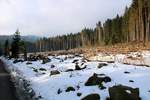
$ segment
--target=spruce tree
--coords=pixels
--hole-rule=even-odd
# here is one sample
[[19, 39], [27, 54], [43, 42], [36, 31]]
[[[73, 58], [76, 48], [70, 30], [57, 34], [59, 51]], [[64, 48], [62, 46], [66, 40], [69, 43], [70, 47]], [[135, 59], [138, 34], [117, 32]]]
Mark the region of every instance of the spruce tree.
[[17, 30], [14, 35], [13, 40], [11, 46], [12, 58], [18, 58], [19, 57], [20, 45], [20, 41], [21, 39], [19, 30]]

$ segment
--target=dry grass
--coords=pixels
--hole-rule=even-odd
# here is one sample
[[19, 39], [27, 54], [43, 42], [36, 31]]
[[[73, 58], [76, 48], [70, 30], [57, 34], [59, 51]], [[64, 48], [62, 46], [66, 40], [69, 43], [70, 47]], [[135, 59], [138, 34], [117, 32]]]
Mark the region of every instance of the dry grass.
[[[82, 54], [80, 53], [84, 54], [85, 57], [88, 58], [92, 56], [95, 56], [97, 53], [102, 52], [100, 53], [111, 54], [118, 54], [116, 53], [128, 54], [130, 52], [135, 52], [145, 50], [150, 50], [150, 43], [146, 43], [144, 47], [143, 43], [137, 42], [138, 43], [133, 42], [135, 43], [126, 43], [113, 45], [105, 46], [95, 46], [91, 47], [93, 46], [78, 48], [65, 51], [67, 50], [63, 50], [57, 51], [47, 52], [43, 52], [41, 53], [40, 51], [40, 54], [48, 55], [52, 55], [57, 54], [57, 55], [70, 54]], [[37, 54], [39, 54], [38, 52]]]

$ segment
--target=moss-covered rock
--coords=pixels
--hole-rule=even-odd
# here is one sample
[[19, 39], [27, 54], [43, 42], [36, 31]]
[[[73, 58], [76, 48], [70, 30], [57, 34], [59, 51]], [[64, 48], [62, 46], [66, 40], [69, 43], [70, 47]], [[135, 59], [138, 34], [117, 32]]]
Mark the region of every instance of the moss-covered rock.
[[139, 96], [139, 88], [134, 88], [136, 89], [127, 86], [117, 85], [119, 86], [114, 86], [109, 88], [109, 90], [110, 100], [141, 100]]

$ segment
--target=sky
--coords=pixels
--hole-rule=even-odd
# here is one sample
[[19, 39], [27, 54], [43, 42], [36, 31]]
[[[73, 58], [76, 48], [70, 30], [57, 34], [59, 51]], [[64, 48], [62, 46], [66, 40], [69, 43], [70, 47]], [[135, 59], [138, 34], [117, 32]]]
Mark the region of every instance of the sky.
[[0, 35], [12, 35], [18, 28], [22, 35], [27, 35], [48, 36], [53, 36], [65, 34], [72, 33], [80, 32], [83, 28], [87, 27], [89, 28], [93, 28], [95, 27], [97, 22], [100, 21], [104, 22], [107, 18], [114, 18], [117, 14], [122, 15], [124, 12], [125, 7], [130, 5], [132, 1], [133, 0], [0, 0]]

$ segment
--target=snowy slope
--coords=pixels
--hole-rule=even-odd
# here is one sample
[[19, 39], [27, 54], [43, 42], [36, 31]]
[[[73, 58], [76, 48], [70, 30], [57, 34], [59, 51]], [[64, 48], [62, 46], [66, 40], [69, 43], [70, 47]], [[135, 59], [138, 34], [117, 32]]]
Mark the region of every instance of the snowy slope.
[[[49, 56], [50, 60], [52, 61], [46, 64], [42, 64], [41, 65], [42, 61], [31, 62], [33, 63], [29, 65], [25, 64], [28, 62], [21, 62], [14, 64], [13, 65], [13, 60], [7, 60], [3, 58], [0, 58], [8, 64], [10, 70], [15, 72], [20, 73], [21, 76], [30, 81], [31, 86], [36, 93], [37, 95], [41, 95], [42, 96], [42, 100], [80, 100], [87, 95], [91, 93], [97, 93], [101, 96], [101, 100], [105, 100], [109, 96], [108, 92], [108, 88], [110, 87], [114, 85], [120, 84], [128, 86], [135, 87], [140, 89], [140, 97], [144, 100], [150, 100], [150, 84], [149, 86], [150, 78], [150, 68], [148, 67], [143, 66], [127, 65], [119, 63], [117, 61], [114, 63], [108, 63], [108, 66], [107, 66], [100, 68], [97, 67], [100, 62], [96, 61], [87, 62], [85, 63], [81, 66], [83, 57], [71, 57], [67, 59], [64, 58], [69, 55], [65, 55], [61, 56], [56, 56], [58, 57]], [[92, 73], [103, 74], [104, 74], [110, 77], [111, 77], [112, 81], [103, 85], [107, 88], [103, 90], [100, 90], [98, 86], [86, 86], [84, 85], [88, 78], [94, 74]], [[78, 59], [79, 60], [78, 62], [81, 67], [83, 67], [87, 65], [86, 69], [85, 69], [78, 71], [68, 72], [64, 72], [68, 69], [75, 69], [75, 64], [71, 62]], [[70, 86], [75, 87], [75, 91], [69, 92], [65, 92], [65, 90]], [[50, 71], [52, 71], [53, 70], [57, 70], [61, 73], [59, 74], [50, 76]], [[124, 55], [118, 55], [118, 60], [123, 59]], [[112, 55], [111, 58], [107, 57], [104, 56], [104, 60], [106, 60], [106, 58], [109, 58], [112, 62]], [[77, 97], [77, 93], [82, 93], [81, 97]], [[38, 69], [43, 68], [47, 70], [45, 71], [41, 71]], [[149, 57], [148, 53], [143, 53], [145, 56]], [[58, 90], [62, 90], [62, 93], [58, 94]], [[51, 69], [51, 65], [53, 65], [56, 67], [52, 68]], [[130, 72], [129, 74], [125, 74], [124, 72]], [[135, 82], [129, 82], [129, 80], [133, 80]], [[36, 73], [33, 69], [37, 69]]]

